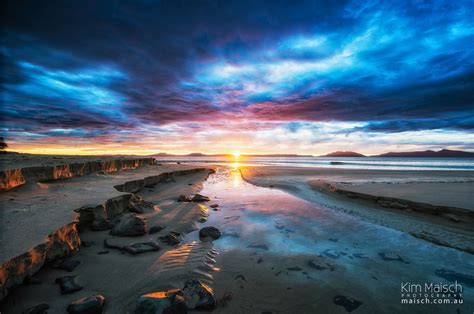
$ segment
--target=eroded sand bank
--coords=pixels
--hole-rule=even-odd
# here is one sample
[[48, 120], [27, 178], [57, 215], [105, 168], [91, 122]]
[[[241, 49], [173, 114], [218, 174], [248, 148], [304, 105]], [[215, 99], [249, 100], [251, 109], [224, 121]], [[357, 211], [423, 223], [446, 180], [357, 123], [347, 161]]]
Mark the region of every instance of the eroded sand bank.
[[[469, 310], [473, 306], [474, 294], [470, 278], [474, 263], [473, 255], [462, 251], [412, 237], [408, 231], [421, 229], [440, 232], [441, 236], [460, 247], [469, 248], [474, 239], [470, 228], [452, 220], [433, 221], [418, 213], [410, 213], [405, 218], [398, 212], [369, 206], [363, 201], [315, 191], [306, 181], [316, 179], [310, 176], [292, 177], [288, 171], [281, 177], [263, 176], [264, 181], [255, 180], [259, 187], [243, 181], [237, 168], [220, 167], [207, 179], [209, 171], [190, 172], [179, 176], [172, 175], [152, 184], [145, 184], [144, 175], [148, 176], [151, 169], [166, 172], [198, 167], [182, 165], [164, 165], [134, 171], [92, 176], [94, 185], [99, 182], [113, 186], [116, 192], [130, 195], [144, 202], [145, 210], [135, 215], [147, 223], [147, 231], [156, 226], [159, 231], [134, 237], [120, 237], [111, 235], [109, 230], [92, 231], [87, 227], [79, 234], [83, 247], [65, 260], [80, 262], [71, 272], [44, 266], [34, 277], [40, 284], [18, 286], [2, 303], [0, 310], [7, 313], [21, 313], [24, 309], [43, 303], [50, 305], [49, 313], [63, 313], [69, 303], [82, 297], [100, 293], [106, 297], [105, 313], [134, 313], [139, 295], [174, 288], [182, 288], [187, 279], [198, 279], [213, 288], [218, 303], [214, 313], [345, 313], [350, 311], [357, 313], [443, 313]], [[452, 277], [442, 276], [447, 271], [454, 271], [464, 283], [464, 303], [455, 305], [415, 306], [400, 305], [400, 283], [404, 280], [414, 282], [451, 282]], [[61, 295], [56, 278], [70, 275], [75, 276], [75, 282], [83, 288], [71, 294]], [[199, 241], [198, 229], [207, 226], [217, 227], [222, 233], [222, 237], [212, 243]], [[136, 255], [132, 255], [122, 248], [132, 244], [156, 242], [161, 249]], [[210, 203], [177, 202], [179, 195], [192, 195], [197, 192], [210, 196]], [[81, 177], [53, 183], [78, 188], [75, 194], [85, 194], [80, 183], [88, 177]], [[175, 234], [179, 244], [167, 243], [162, 237]], [[343, 298], [353, 300], [352, 305], [340, 305]], [[287, 193], [269, 186], [270, 185], [292, 192]], [[243, 171], [245, 178], [249, 180], [248, 172]]]

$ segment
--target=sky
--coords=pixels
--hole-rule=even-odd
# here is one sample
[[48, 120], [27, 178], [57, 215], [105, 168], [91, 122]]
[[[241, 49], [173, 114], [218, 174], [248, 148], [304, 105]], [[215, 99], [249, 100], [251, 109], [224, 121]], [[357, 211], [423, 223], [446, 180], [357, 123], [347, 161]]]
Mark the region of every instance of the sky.
[[237, 151], [250, 154], [262, 153], [321, 154], [339, 150], [351, 150], [369, 154], [386, 152], [449, 148], [474, 151], [474, 1], [277, 1], [175, 1], [37, 1], [5, 0], [1, 12], [1, 123], [0, 132], [12, 150], [33, 153], [74, 154], [150, 154], [162, 152], [184, 154], [193, 152], [226, 153]]

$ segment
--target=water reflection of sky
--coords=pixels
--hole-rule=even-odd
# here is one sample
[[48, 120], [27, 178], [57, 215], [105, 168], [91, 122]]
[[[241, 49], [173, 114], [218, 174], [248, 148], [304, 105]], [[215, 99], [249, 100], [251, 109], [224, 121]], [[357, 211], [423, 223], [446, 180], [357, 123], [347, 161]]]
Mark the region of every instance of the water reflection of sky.
[[[354, 275], [361, 273], [370, 277], [372, 273], [377, 271], [387, 274], [386, 282], [392, 282], [392, 286], [399, 285], [400, 278], [429, 280], [438, 282], [445, 281], [433, 273], [438, 268], [454, 269], [459, 272], [470, 273], [474, 267], [474, 259], [472, 255], [417, 239], [407, 234], [391, 229], [369, 223], [350, 215], [302, 200], [278, 190], [254, 186], [242, 180], [237, 168], [220, 168], [217, 174], [211, 176], [204, 186], [202, 194], [212, 196], [219, 205], [219, 211], [211, 211], [209, 219], [203, 226], [217, 226], [225, 236], [214, 243], [216, 249], [222, 253], [236, 251], [252, 254], [252, 252], [280, 257], [298, 258], [302, 256], [324, 256], [341, 269]], [[379, 253], [399, 254], [407, 263], [382, 261]], [[265, 244], [269, 250], [250, 248], [252, 244]], [[474, 297], [474, 289], [466, 287], [466, 296]], [[189, 236], [196, 238], [196, 234]]]

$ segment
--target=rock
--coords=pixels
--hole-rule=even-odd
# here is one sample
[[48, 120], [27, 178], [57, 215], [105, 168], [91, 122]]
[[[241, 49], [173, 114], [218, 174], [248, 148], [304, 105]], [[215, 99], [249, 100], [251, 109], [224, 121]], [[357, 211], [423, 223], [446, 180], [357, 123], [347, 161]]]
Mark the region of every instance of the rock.
[[135, 195], [130, 199], [129, 207], [129, 211], [137, 213], [142, 213], [149, 212], [153, 211], [154, 207], [155, 204], [144, 200], [142, 197]]
[[204, 227], [206, 228], [202, 228], [199, 232], [199, 237], [201, 241], [206, 242], [210, 242], [218, 239], [221, 237], [221, 233], [217, 228], [213, 227]]
[[324, 270], [328, 269], [332, 271], [333, 269], [334, 271], [334, 266], [328, 262], [327, 262], [326, 258], [322, 257], [317, 257], [309, 261], [308, 262], [308, 266], [317, 270]]
[[50, 263], [50, 267], [54, 269], [59, 269], [71, 272], [81, 263], [79, 260], [55, 260], [54, 262]]
[[206, 196], [204, 196], [200, 194], [195, 194], [193, 198], [192, 197], [192, 202], [205, 202], [210, 201], [210, 198]]
[[403, 210], [408, 208], [408, 205], [398, 202], [394, 202], [390, 203], [389, 207], [397, 209]]
[[144, 220], [134, 215], [134, 214], [129, 213], [122, 216], [116, 224], [115, 223], [110, 232], [111, 235], [120, 236], [139, 236], [143, 235], [147, 233], [147, 228], [146, 224]]
[[362, 302], [342, 295], [336, 295], [333, 300], [334, 304], [342, 306], [346, 309], [347, 312], [351, 312], [358, 308], [361, 304], [362, 306]]
[[107, 250], [103, 250], [105, 251], [100, 251], [96, 254], [100, 255], [104, 255], [109, 253], [109, 251]]
[[165, 243], [169, 245], [176, 245], [180, 243], [180, 241], [176, 235], [172, 233], [169, 233], [169, 234], [162, 236], [159, 237], [160, 240]]
[[140, 243], [136, 243], [129, 245], [125, 245], [116, 240], [119, 240], [117, 239], [104, 239], [104, 247], [106, 248], [117, 249], [123, 251], [132, 255], [135, 255], [147, 252], [156, 251], [160, 250], [160, 246], [156, 242], [152, 241]]
[[143, 295], [139, 298], [135, 314], [187, 314], [187, 308], [183, 294], [180, 289], [172, 289], [165, 292], [157, 292]]
[[103, 231], [111, 229], [113, 225], [110, 221], [106, 220], [101, 220], [97, 221], [93, 221], [90, 227], [91, 230], [96, 231]]
[[219, 204], [213, 204], [209, 206], [212, 208], [218, 208], [219, 206]]
[[51, 307], [47, 304], [39, 304], [39, 305], [26, 309], [21, 312], [24, 314], [47, 314], [48, 312], [47, 310]]
[[192, 198], [188, 196], [184, 195], [181, 195], [179, 196], [177, 201], [180, 202], [191, 202], [192, 200]]
[[63, 276], [65, 277], [60, 277], [55, 280], [56, 283], [60, 285], [61, 293], [62, 294], [70, 294], [79, 291], [83, 289], [83, 287], [75, 283], [75, 276]]
[[216, 306], [216, 300], [213, 292], [211, 288], [203, 283], [196, 279], [191, 279], [186, 282], [184, 287], [182, 290], [186, 304], [188, 309], [211, 310]]
[[385, 261], [396, 261], [408, 264], [410, 263], [405, 261], [404, 260], [400, 255], [393, 253], [387, 253], [381, 252], [377, 254]]
[[128, 253], [132, 255], [135, 255], [147, 252], [155, 251], [159, 251], [160, 247], [156, 242], [145, 242], [143, 243], [137, 243], [127, 246], [123, 247], [123, 250]]
[[248, 248], [254, 248], [258, 249], [269, 250], [268, 246], [265, 244], [254, 243], [254, 244], [249, 245]]
[[158, 226], [154, 226], [150, 228], [148, 233], [151, 234], [157, 233], [161, 231], [166, 227], [164, 226], [156, 225]]
[[460, 273], [453, 270], [445, 269], [436, 269], [435, 273], [437, 276], [453, 282], [457, 281], [461, 282], [467, 286], [472, 287], [474, 286], [474, 276], [472, 275]]
[[94, 295], [82, 298], [73, 302], [67, 306], [67, 312], [73, 314], [101, 314], [105, 303], [105, 297], [101, 295]]

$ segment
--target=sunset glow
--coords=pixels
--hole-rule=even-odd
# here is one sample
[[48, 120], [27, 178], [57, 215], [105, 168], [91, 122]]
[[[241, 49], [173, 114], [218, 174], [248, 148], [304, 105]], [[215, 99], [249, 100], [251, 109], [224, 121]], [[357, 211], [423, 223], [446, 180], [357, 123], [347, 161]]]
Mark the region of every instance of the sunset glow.
[[[172, 1], [161, 1], [154, 3], [123, 3], [117, 12], [99, 3], [84, 6], [79, 3], [47, 3], [25, 15], [21, 5], [12, 3], [3, 25], [2, 57], [6, 66], [1, 84], [3, 97], [1, 133], [13, 151], [52, 154], [130, 154], [147, 155], [163, 152], [175, 154], [233, 152], [236, 147], [245, 147], [245, 154], [299, 153], [316, 155], [338, 150], [352, 150], [367, 154], [424, 149], [474, 149], [474, 99], [472, 74], [474, 70], [474, 20], [469, 1], [397, 2], [387, 3], [348, 1], [323, 2], [304, 1], [288, 6], [283, 3], [235, 2], [188, 2], [185, 7], [192, 15], [183, 14], [183, 7]], [[92, 11], [102, 23], [90, 21], [82, 27], [60, 27], [80, 16], [90, 16]]]

